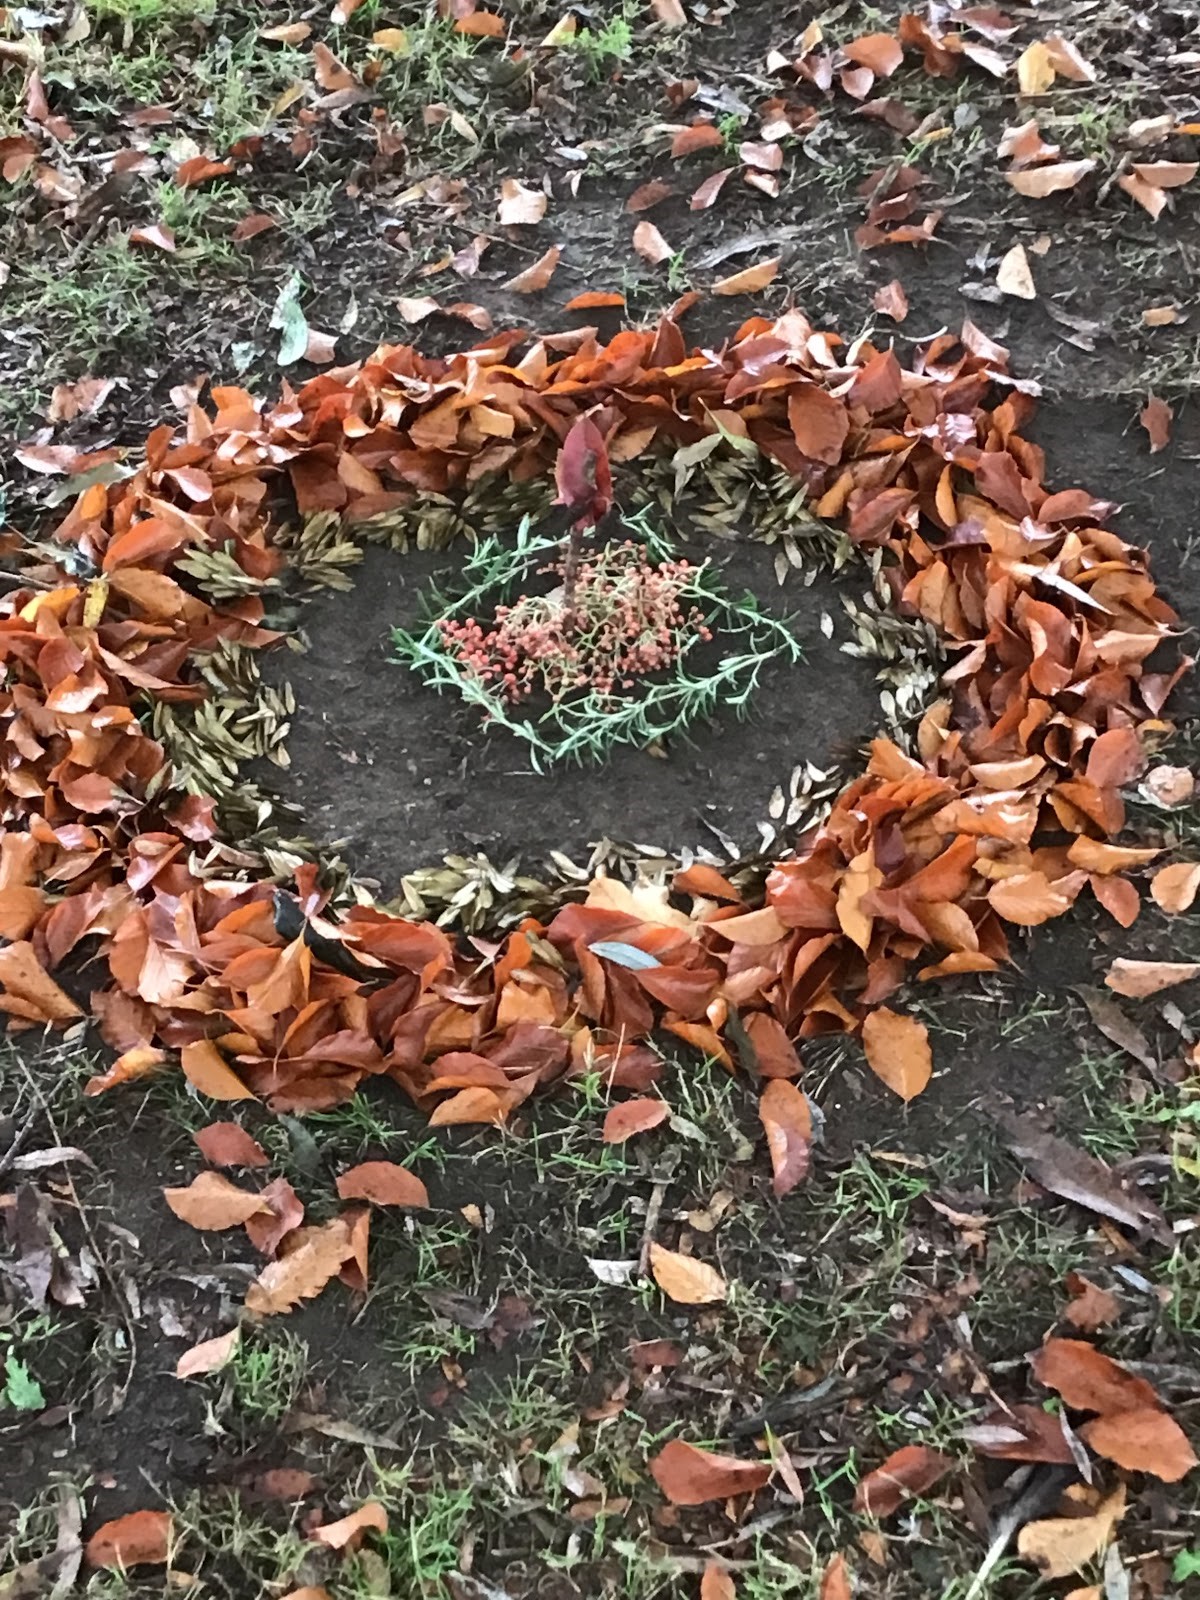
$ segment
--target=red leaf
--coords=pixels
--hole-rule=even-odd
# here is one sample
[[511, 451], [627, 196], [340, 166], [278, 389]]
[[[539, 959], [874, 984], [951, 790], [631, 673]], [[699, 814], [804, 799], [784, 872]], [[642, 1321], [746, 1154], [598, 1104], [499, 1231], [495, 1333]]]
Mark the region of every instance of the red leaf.
[[603, 435], [589, 417], [579, 417], [568, 433], [557, 458], [555, 473], [557, 492], [556, 503], [568, 507], [574, 525], [579, 528], [597, 525], [612, 505], [612, 479], [606, 443]]

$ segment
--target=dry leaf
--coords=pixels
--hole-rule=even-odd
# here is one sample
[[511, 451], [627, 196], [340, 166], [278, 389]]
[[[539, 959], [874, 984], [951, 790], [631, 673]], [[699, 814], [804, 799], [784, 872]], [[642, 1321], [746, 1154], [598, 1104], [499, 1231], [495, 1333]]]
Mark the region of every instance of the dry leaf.
[[1017, 1546], [1020, 1555], [1037, 1566], [1044, 1578], [1066, 1577], [1085, 1570], [1093, 1560], [1105, 1550], [1111, 1541], [1115, 1527], [1125, 1513], [1125, 1485], [1120, 1485], [1090, 1516], [1056, 1518], [1028, 1523], [1019, 1532]]
[[852, 1600], [851, 1581], [844, 1556], [839, 1553], [833, 1557], [822, 1577], [819, 1600]]
[[697, 1305], [723, 1302], [727, 1295], [727, 1283], [714, 1268], [704, 1262], [652, 1243], [650, 1247], [651, 1272], [658, 1286], [668, 1298], [680, 1304]]
[[1095, 69], [1080, 53], [1074, 44], [1057, 34], [1046, 35], [1043, 45], [1055, 73], [1073, 82], [1090, 84], [1096, 82], [1097, 75]]
[[1139, 416], [1140, 423], [1149, 437], [1151, 454], [1157, 453], [1166, 447], [1170, 440], [1171, 426], [1174, 414], [1173, 408], [1161, 398], [1151, 395]]
[[240, 1329], [235, 1326], [226, 1333], [197, 1344], [180, 1356], [176, 1368], [176, 1377], [182, 1379], [201, 1375], [219, 1370], [227, 1364], [236, 1350], [240, 1337]]
[[807, 1176], [810, 1161], [812, 1140], [812, 1113], [806, 1094], [784, 1078], [772, 1078], [766, 1085], [759, 1103], [759, 1116], [766, 1133], [774, 1176], [773, 1188], [777, 1196], [785, 1195]]
[[692, 194], [689, 201], [689, 208], [694, 211], [708, 209], [715, 203], [725, 184], [736, 168], [726, 167], [712, 174], [701, 183]]
[[498, 213], [500, 224], [507, 226], [529, 226], [540, 222], [546, 214], [549, 198], [543, 189], [528, 186], [514, 178], [504, 178], [502, 182]]
[[455, 23], [455, 31], [465, 35], [483, 38], [504, 38], [507, 32], [507, 25], [501, 16], [491, 13], [479, 11], [470, 13], [457, 19]]
[[256, 1098], [229, 1067], [212, 1041], [204, 1039], [183, 1046], [181, 1053], [181, 1064], [185, 1077], [202, 1093], [213, 1099], [229, 1102]]
[[634, 1135], [648, 1131], [664, 1122], [670, 1115], [669, 1107], [659, 1098], [638, 1098], [613, 1105], [606, 1114], [602, 1135], [603, 1142], [611, 1144], [622, 1143]]
[[1053, 84], [1056, 74], [1049, 52], [1042, 41], [1034, 41], [1022, 53], [1016, 63], [1019, 91], [1024, 96], [1037, 96], [1046, 92]]
[[269, 1165], [268, 1157], [256, 1140], [237, 1123], [225, 1121], [211, 1124], [193, 1134], [194, 1140], [207, 1162], [216, 1167], [241, 1166], [251, 1168], [260, 1168]]
[[905, 291], [899, 280], [894, 280], [877, 289], [873, 297], [873, 306], [880, 314], [888, 316], [897, 323], [902, 323], [908, 315], [909, 305]]
[[1142, 792], [1156, 804], [1165, 808], [1173, 808], [1189, 803], [1195, 792], [1195, 777], [1191, 770], [1185, 767], [1162, 765], [1152, 768], [1145, 776], [1141, 785]]
[[906, 1102], [914, 1098], [924, 1090], [932, 1074], [932, 1055], [926, 1026], [917, 1020], [883, 1007], [867, 1014], [863, 1024], [862, 1039], [867, 1062], [876, 1075]]
[[726, 1567], [714, 1560], [707, 1562], [701, 1577], [700, 1592], [700, 1600], [737, 1600], [737, 1589], [732, 1575]]
[[1180, 914], [1190, 909], [1200, 888], [1200, 862], [1182, 862], [1166, 866], [1158, 870], [1151, 879], [1151, 895], [1160, 908], [1171, 915]]
[[672, 1505], [693, 1506], [746, 1493], [753, 1494], [770, 1480], [772, 1470], [771, 1463], [750, 1461], [736, 1457], [709, 1452], [680, 1440], [672, 1440], [650, 1461], [650, 1470], [661, 1491]]
[[203, 1231], [219, 1231], [241, 1225], [250, 1218], [269, 1209], [259, 1194], [242, 1190], [221, 1174], [207, 1171], [200, 1173], [187, 1187], [163, 1189], [164, 1198], [174, 1214], [190, 1226]]
[[644, 221], [637, 224], [633, 234], [633, 247], [642, 258], [654, 266], [670, 259], [674, 253], [671, 247], [660, 232], [653, 224]]
[[674, 192], [672, 185], [659, 180], [651, 180], [639, 186], [630, 196], [626, 203], [625, 209], [629, 212], [635, 214], [648, 210], [670, 197]]
[[310, 1537], [331, 1549], [352, 1551], [357, 1549], [368, 1531], [386, 1532], [388, 1528], [388, 1517], [385, 1509], [379, 1502], [369, 1501], [339, 1521], [314, 1528]]
[[27, 1020], [37, 1022], [63, 1022], [82, 1016], [80, 1009], [48, 975], [39, 961], [33, 945], [29, 941], [19, 940], [0, 950], [0, 980], [5, 992], [0, 998], [0, 1009]]
[[162, 1565], [169, 1560], [174, 1542], [174, 1529], [171, 1514], [165, 1511], [139, 1510], [111, 1520], [98, 1529], [88, 1541], [84, 1553], [87, 1566], [94, 1568], [111, 1568], [119, 1570], [144, 1565]]
[[379, 1205], [412, 1208], [426, 1208], [430, 1204], [426, 1187], [419, 1178], [407, 1169], [391, 1161], [377, 1160], [359, 1164], [343, 1173], [337, 1178], [337, 1193], [344, 1200], [364, 1200]]
[[1062, 1320], [1081, 1332], [1094, 1332], [1119, 1320], [1121, 1309], [1117, 1296], [1103, 1289], [1079, 1273], [1072, 1272], [1067, 1275], [1067, 1285], [1072, 1297], [1062, 1314]]
[[1074, 1409], [1105, 1414], [1158, 1408], [1158, 1398], [1152, 1386], [1085, 1341], [1050, 1337], [1029, 1361], [1039, 1382], [1059, 1393], [1066, 1404]]
[[854, 1510], [881, 1519], [891, 1515], [909, 1498], [922, 1494], [939, 1481], [954, 1465], [953, 1459], [927, 1446], [917, 1444], [902, 1447], [889, 1456], [883, 1464], [860, 1481], [855, 1494]]
[[260, 1315], [272, 1315], [289, 1311], [302, 1300], [316, 1298], [354, 1252], [351, 1225], [344, 1214], [321, 1226], [296, 1229], [286, 1237], [287, 1253], [277, 1260], [269, 1263], [247, 1292], [245, 1304], [249, 1310]]
[[668, 27], [681, 27], [687, 24], [687, 17], [680, 0], [651, 0], [652, 8], [658, 21]]
[[1095, 159], [1087, 159], [1064, 162], [1005, 172], [1008, 183], [1019, 193], [1030, 198], [1043, 198], [1051, 194], [1075, 187], [1096, 165]]
[[1027, 254], [1023, 245], [1019, 243], [1012, 246], [1000, 261], [996, 281], [1002, 292], [1024, 299], [1037, 299], [1037, 294]]
[[539, 293], [547, 287], [557, 268], [561, 254], [561, 248], [557, 245], [553, 245], [531, 266], [504, 283], [502, 287], [510, 291], [520, 293]]
[[1145, 998], [1192, 979], [1200, 973], [1200, 963], [1188, 962], [1179, 963], [1118, 958], [1113, 961], [1105, 978], [1105, 984], [1117, 993], [1128, 998]]
[[732, 296], [758, 293], [769, 285], [778, 275], [781, 259], [776, 257], [720, 280], [712, 285], [712, 293], [721, 296]]
[[1158, 1409], [1116, 1412], [1084, 1425], [1079, 1431], [1082, 1438], [1095, 1453], [1127, 1471], [1145, 1472], [1165, 1482], [1178, 1482], [1197, 1465], [1197, 1458], [1183, 1430], [1170, 1416]]
[[147, 245], [171, 253], [176, 252], [176, 238], [174, 232], [164, 224], [155, 224], [145, 227], [135, 227], [129, 234], [130, 243]]
[[356, 78], [323, 42], [317, 41], [313, 46], [314, 67], [317, 84], [325, 93], [333, 93], [355, 88]]

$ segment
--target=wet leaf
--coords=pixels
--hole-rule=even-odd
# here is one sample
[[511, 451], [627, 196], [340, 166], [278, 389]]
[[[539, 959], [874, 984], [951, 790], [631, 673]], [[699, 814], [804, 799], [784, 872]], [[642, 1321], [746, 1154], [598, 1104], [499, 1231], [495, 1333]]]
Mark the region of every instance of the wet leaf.
[[171, 1516], [167, 1511], [141, 1510], [108, 1521], [92, 1535], [85, 1548], [85, 1560], [89, 1567], [122, 1569], [148, 1565], [162, 1565], [168, 1561], [174, 1544], [174, 1528]]
[[721, 296], [733, 296], [758, 293], [769, 285], [778, 275], [781, 258], [776, 257], [717, 281], [712, 286], [712, 293]]
[[652, 1243], [650, 1249], [651, 1272], [658, 1286], [668, 1298], [680, 1304], [699, 1305], [723, 1302], [727, 1295], [727, 1285], [721, 1275], [707, 1263]]
[[907, 1102], [923, 1092], [932, 1075], [932, 1055], [926, 1026], [917, 1020], [883, 1007], [867, 1014], [863, 1024], [862, 1039], [868, 1065], [885, 1084]]
[[1112, 963], [1105, 978], [1107, 987], [1128, 998], [1144, 998], [1193, 979], [1200, 974], [1200, 963], [1149, 961], [1121, 958], [1116, 958]]
[[807, 1176], [811, 1157], [812, 1135], [812, 1113], [806, 1094], [782, 1077], [768, 1081], [760, 1100], [759, 1113], [767, 1138], [774, 1176], [774, 1192], [778, 1197], [787, 1194]]
[[672, 1440], [650, 1461], [650, 1470], [662, 1493], [672, 1505], [693, 1506], [742, 1494], [753, 1494], [768, 1482], [772, 1473], [771, 1464], [710, 1452], [680, 1440]]
[[662, 1100], [655, 1098], [638, 1098], [613, 1105], [606, 1114], [602, 1134], [603, 1142], [610, 1144], [622, 1143], [636, 1134], [647, 1132], [667, 1120], [670, 1114], [669, 1108]]
[[917, 1444], [902, 1447], [889, 1456], [884, 1463], [861, 1480], [857, 1488], [854, 1501], [854, 1510], [881, 1519], [892, 1515], [907, 1499], [924, 1494], [954, 1467], [953, 1459], [927, 1446]]
[[426, 1208], [430, 1204], [426, 1187], [418, 1177], [407, 1169], [391, 1161], [377, 1160], [362, 1163], [341, 1174], [337, 1180], [337, 1192], [342, 1200], [364, 1200], [379, 1205], [412, 1208]]
[[1010, 1148], [1020, 1158], [1035, 1181], [1049, 1192], [1133, 1228], [1161, 1231], [1167, 1226], [1160, 1210], [1145, 1196], [1124, 1190], [1111, 1170], [1103, 1161], [1057, 1137], [1041, 1130], [1028, 1119], [1017, 1117], [998, 1118]]
[[207, 1171], [200, 1173], [187, 1187], [163, 1189], [164, 1198], [174, 1214], [190, 1226], [203, 1231], [219, 1231], [241, 1225], [250, 1218], [268, 1209], [260, 1195], [240, 1189], [221, 1174]]
[[176, 1366], [176, 1377], [182, 1379], [201, 1375], [220, 1370], [233, 1356], [240, 1338], [240, 1329], [235, 1326], [226, 1333], [197, 1344], [180, 1356]]

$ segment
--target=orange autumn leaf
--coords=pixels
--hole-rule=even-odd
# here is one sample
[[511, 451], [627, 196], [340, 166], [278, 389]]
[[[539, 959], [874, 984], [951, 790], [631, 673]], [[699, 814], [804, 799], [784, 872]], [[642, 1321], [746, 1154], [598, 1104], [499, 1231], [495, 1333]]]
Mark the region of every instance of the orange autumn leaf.
[[455, 30], [461, 34], [481, 38], [503, 38], [507, 31], [507, 25], [503, 18], [493, 13], [480, 11], [471, 13], [458, 19], [455, 23]]
[[700, 1600], [737, 1600], [737, 1591], [734, 1578], [727, 1568], [716, 1561], [708, 1561], [701, 1576], [700, 1593]]
[[1151, 455], [1165, 449], [1170, 439], [1171, 425], [1174, 415], [1173, 408], [1165, 401], [1158, 397], [1151, 395], [1140, 414], [1139, 420], [1149, 439]]
[[1161, 868], [1152, 876], [1150, 888], [1151, 895], [1157, 905], [1170, 915], [1178, 915], [1190, 909], [1200, 888], [1200, 862], [1179, 862]]
[[506, 281], [502, 287], [512, 292], [525, 294], [538, 293], [547, 287], [557, 268], [561, 255], [561, 248], [557, 245], [553, 245], [535, 262], [528, 268]]
[[773, 1189], [777, 1196], [785, 1195], [807, 1176], [810, 1161], [812, 1140], [812, 1114], [807, 1096], [793, 1084], [781, 1078], [768, 1081], [759, 1103], [759, 1116], [766, 1133], [774, 1177]]
[[627, 300], [623, 294], [615, 292], [587, 291], [573, 297], [562, 309], [569, 311], [612, 308], [624, 308]]
[[1115, 1412], [1086, 1424], [1078, 1431], [1086, 1444], [1096, 1453], [1127, 1471], [1145, 1472], [1165, 1482], [1178, 1482], [1197, 1465], [1197, 1458], [1186, 1435], [1176, 1421], [1160, 1409]]
[[650, 1470], [661, 1491], [670, 1503], [677, 1506], [694, 1506], [743, 1494], [753, 1494], [768, 1482], [773, 1470], [770, 1463], [752, 1461], [708, 1451], [680, 1440], [672, 1440], [650, 1461]]
[[926, 1492], [954, 1467], [953, 1459], [927, 1446], [918, 1444], [901, 1447], [859, 1482], [854, 1499], [854, 1510], [878, 1518], [890, 1517], [908, 1499]]
[[719, 147], [724, 144], [724, 137], [714, 123], [702, 120], [678, 131], [673, 138], [670, 154], [677, 159], [692, 154], [701, 149]]
[[606, 1115], [602, 1132], [603, 1142], [610, 1144], [622, 1143], [637, 1134], [649, 1131], [667, 1120], [670, 1115], [669, 1107], [662, 1100], [655, 1098], [638, 1098], [612, 1105]]
[[173, 1520], [169, 1511], [139, 1510], [104, 1523], [88, 1540], [84, 1552], [86, 1564], [93, 1569], [124, 1569], [150, 1565], [163, 1565], [169, 1560], [175, 1540]]
[[315, 1298], [342, 1269], [343, 1265], [353, 1256], [355, 1248], [351, 1223], [342, 1215], [321, 1226], [297, 1228], [286, 1237], [286, 1253], [267, 1265], [247, 1292], [245, 1303], [248, 1311], [265, 1316], [290, 1311], [303, 1300]]
[[125, 1082], [132, 1082], [156, 1073], [167, 1059], [167, 1052], [154, 1046], [135, 1046], [121, 1055], [105, 1073], [90, 1077], [84, 1087], [84, 1096], [93, 1096]]
[[187, 1187], [163, 1189], [164, 1198], [174, 1214], [190, 1226], [203, 1231], [219, 1231], [242, 1225], [250, 1218], [267, 1210], [267, 1204], [259, 1194], [243, 1190], [218, 1173], [206, 1171], [201, 1173]]
[[1085, 1341], [1051, 1337], [1030, 1359], [1030, 1364], [1039, 1382], [1059, 1393], [1066, 1404], [1078, 1410], [1109, 1413], [1159, 1408], [1158, 1396], [1151, 1385]]
[[1017, 1548], [1021, 1557], [1037, 1566], [1043, 1578], [1062, 1578], [1084, 1572], [1111, 1543], [1116, 1525], [1125, 1513], [1126, 1491], [1122, 1483], [1089, 1514], [1051, 1518], [1026, 1523], [1018, 1535]]
[[775, 257], [719, 280], [712, 285], [712, 293], [721, 296], [733, 296], [755, 294], [767, 287], [778, 275], [781, 258]]
[[311, 1533], [312, 1539], [338, 1551], [358, 1549], [367, 1531], [386, 1532], [388, 1528], [388, 1518], [386, 1510], [379, 1502], [369, 1501], [340, 1520], [314, 1528]]
[[59, 1023], [72, 1020], [82, 1015], [81, 1010], [47, 973], [41, 964], [32, 943], [19, 939], [0, 950], [0, 983], [5, 991], [0, 996], [0, 1008], [14, 1016], [34, 1022]]
[[875, 309], [882, 315], [886, 315], [898, 324], [906, 319], [909, 309], [908, 299], [902, 284], [897, 279], [892, 281], [876, 290], [872, 302]]
[[839, 1553], [831, 1560], [822, 1577], [819, 1600], [852, 1600], [851, 1582], [844, 1555]]
[[182, 1354], [177, 1361], [175, 1372], [176, 1377], [182, 1379], [207, 1374], [222, 1369], [232, 1358], [240, 1340], [240, 1329], [236, 1326], [226, 1333], [199, 1343]]
[[723, 1302], [727, 1295], [727, 1285], [721, 1275], [706, 1263], [653, 1243], [650, 1247], [650, 1262], [652, 1275], [659, 1287], [668, 1298], [680, 1304], [699, 1305]]
[[192, 1085], [210, 1098], [228, 1102], [256, 1098], [226, 1063], [213, 1041], [202, 1039], [184, 1046], [181, 1052], [181, 1065], [185, 1076]]
[[918, 1020], [882, 1007], [868, 1014], [863, 1024], [862, 1039], [868, 1065], [882, 1081], [905, 1101], [913, 1099], [925, 1089], [932, 1075], [932, 1055], [926, 1026]]
[[1147, 961], [1117, 957], [1112, 963], [1105, 978], [1105, 985], [1126, 998], [1145, 998], [1192, 979], [1200, 974], [1200, 963], [1182, 962]]
[[413, 1173], [398, 1164], [383, 1159], [361, 1163], [341, 1174], [337, 1180], [337, 1193], [344, 1200], [365, 1200], [378, 1205], [411, 1208], [426, 1208], [429, 1204], [428, 1192], [424, 1183]]

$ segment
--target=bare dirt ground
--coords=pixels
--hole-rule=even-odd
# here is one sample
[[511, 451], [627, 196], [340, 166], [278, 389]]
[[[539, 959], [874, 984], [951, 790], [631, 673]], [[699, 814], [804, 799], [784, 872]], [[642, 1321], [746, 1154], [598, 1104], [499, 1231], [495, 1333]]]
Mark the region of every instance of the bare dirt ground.
[[[312, 1118], [234, 1111], [320, 1221], [340, 1170], [370, 1157], [401, 1159], [428, 1183], [429, 1211], [376, 1213], [366, 1295], [334, 1285], [313, 1306], [245, 1330], [227, 1366], [191, 1380], [174, 1375], [182, 1352], [230, 1326], [258, 1258], [240, 1234], [197, 1233], [165, 1208], [162, 1186], [189, 1182], [212, 1106], [174, 1078], [85, 1099], [99, 1049], [87, 1032], [12, 1044], [0, 1061], [0, 1359], [0, 1596], [310, 1596], [537, 1600], [838, 1597], [827, 1568], [840, 1552], [860, 1596], [1012, 1600], [1041, 1593], [1140, 1600], [1198, 1592], [1197, 1478], [1170, 1485], [1100, 1464], [1092, 1501], [1076, 1467], [1028, 1467], [976, 1454], [963, 1432], [1003, 1403], [1058, 1404], [1033, 1382], [1025, 1356], [1062, 1320], [1082, 1276], [1113, 1297], [1099, 1335], [1107, 1352], [1147, 1378], [1194, 1440], [1200, 1423], [1200, 1299], [1193, 988], [1119, 1003], [1100, 984], [1114, 956], [1200, 960], [1200, 927], [1146, 902], [1132, 930], [1089, 908], [1020, 940], [1013, 970], [905, 996], [934, 1038], [936, 1080], [905, 1110], [843, 1039], [805, 1048], [805, 1088], [825, 1119], [810, 1181], [774, 1198], [752, 1099], [737, 1079], [680, 1052], [662, 1086], [673, 1120], [622, 1147], [600, 1143], [605, 1097], [586, 1082], [496, 1129], [434, 1128], [387, 1084]], [[552, 331], [654, 318], [690, 287], [703, 292], [684, 324], [694, 342], [719, 344], [746, 316], [795, 304], [849, 337], [872, 324], [874, 293], [898, 279], [910, 308], [892, 333], [903, 354], [968, 314], [1046, 393], [1036, 428], [1054, 487], [1084, 486], [1121, 504], [1116, 531], [1149, 548], [1167, 596], [1187, 620], [1200, 612], [1194, 541], [1200, 456], [1196, 184], [1153, 219], [1116, 182], [1138, 160], [1192, 162], [1200, 113], [1200, 12], [1185, 4], [1008, 6], [1003, 60], [1060, 33], [1095, 70], [1022, 96], [1015, 71], [929, 75], [916, 54], [875, 90], [891, 121], [767, 66], [818, 21], [830, 43], [896, 27], [896, 8], [683, 4], [684, 27], [666, 26], [651, 6], [504, 4], [502, 38], [474, 36], [423, 3], [331, 5], [59, 0], [0, 11], [0, 457], [9, 524], [32, 537], [51, 515], [57, 484], [20, 464], [19, 443], [134, 446], [209, 380], [269, 393], [317, 368], [278, 364], [280, 293], [351, 362], [385, 339], [446, 351], [471, 342], [473, 327], [419, 302], [481, 306], [496, 325]], [[296, 696], [288, 766], [269, 785], [303, 830], [394, 891], [401, 874], [478, 850], [540, 874], [551, 849], [583, 861], [596, 840], [679, 851], [720, 831], [759, 849], [773, 791], [799, 762], [833, 770], [881, 725], [877, 664], [845, 655], [848, 579], [811, 589], [777, 583], [772, 554], [737, 523], [709, 546], [765, 605], [796, 618], [806, 663], [768, 682], [751, 718], [697, 734], [694, 744], [539, 783], [388, 663], [388, 629], [409, 619], [418, 585], [453, 557], [369, 550], [354, 590], [322, 594], [285, 620], [311, 648], [276, 664]], [[1116, 1541], [1049, 1580], [1019, 1554], [1005, 1513], [1022, 1498], [1044, 1519], [1074, 1476], [1081, 1514], [1126, 1481]], [[682, 1508], [665, 1503], [646, 1463], [674, 1436], [789, 1467], [764, 1494]], [[1162, 1206], [1166, 1229], [1125, 1227], [1044, 1164], [1031, 1175], [1004, 1132], [1012, 1110], [1109, 1164], [1126, 1189]], [[861, 249], [865, 183], [903, 161], [922, 173], [921, 210], [943, 212], [928, 243]], [[131, 1572], [79, 1569], [77, 1534], [144, 1507], [173, 1512], [171, 1560]], [[1004, 129], [1033, 118], [1066, 159], [1096, 163], [1077, 187], [1039, 199], [1015, 193], [996, 150]], [[949, 1472], [885, 1519], [853, 1506], [861, 1477], [908, 1444], [946, 1453]], [[635, 1270], [654, 1231], [723, 1274], [726, 1302], [685, 1309]], [[1200, 813], [1132, 798], [1133, 827], [1147, 842], [1196, 855]], [[773, 195], [745, 180], [770, 101], [793, 114]], [[312, 1532], [371, 1502], [387, 1516], [359, 1547], [335, 1552]], [[540, 222], [502, 226], [496, 200], [511, 177], [548, 196]], [[1183, 685], [1161, 759], [1194, 765], [1193, 690]], [[754, 296], [711, 296], [713, 282], [774, 256], [779, 274]], [[1170, 441], [1154, 455], [1137, 417], [1152, 394], [1174, 407]], [[998, 265], [1020, 243], [1033, 278], [1030, 299], [997, 287]], [[562, 257], [542, 293], [504, 287], [558, 244]], [[677, 129], [710, 118], [719, 142], [675, 159]], [[652, 266], [632, 244], [637, 223], [657, 227], [670, 253]], [[627, 312], [564, 310], [586, 291], [622, 292]], [[697, 185], [732, 168], [711, 209], [689, 209]], [[180, 168], [200, 156], [229, 168], [189, 185]], [[1131, 126], [1171, 118], [1147, 155]], [[665, 191], [649, 210], [629, 204], [651, 182]]]

